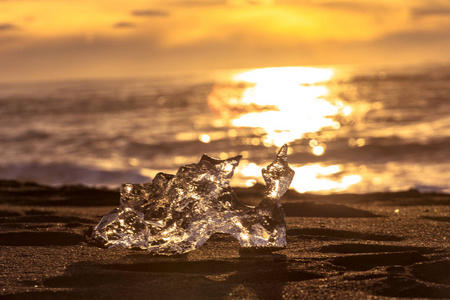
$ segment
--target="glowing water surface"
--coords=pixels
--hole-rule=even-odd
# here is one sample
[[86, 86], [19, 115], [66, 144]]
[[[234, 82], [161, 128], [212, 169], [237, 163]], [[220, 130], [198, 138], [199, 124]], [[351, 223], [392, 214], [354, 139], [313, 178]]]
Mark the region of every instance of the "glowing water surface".
[[413, 188], [423, 191], [450, 192], [450, 100], [450, 64], [432, 67], [428, 65], [415, 68], [405, 66], [397, 67], [340, 66], [323, 68], [295, 67], [215, 71], [149, 78], [16, 84], [0, 84], [0, 141], [3, 149], [0, 158], [0, 178], [38, 181], [47, 184], [62, 184], [79, 183], [117, 187], [123, 182], [147, 182], [159, 172], [175, 173], [180, 166], [196, 162], [201, 153], [224, 159], [238, 155], [244, 156], [233, 177], [232, 186], [249, 186], [262, 181], [260, 170], [269, 163], [280, 144], [289, 143], [288, 158], [296, 173], [292, 187], [301, 192], [329, 193], [338, 192], [354, 192], [359, 193], [406, 190]]
[[[229, 126], [237, 128], [254, 128], [255, 134], [260, 137], [251, 139], [251, 144], [257, 146], [261, 144], [267, 147], [279, 147], [284, 144], [303, 139], [306, 134], [310, 134], [325, 130], [333, 136], [333, 132], [341, 128], [340, 120], [351, 117], [354, 112], [352, 106], [340, 100], [329, 100], [329, 90], [326, 84], [333, 76], [334, 72], [332, 68], [294, 67], [283, 67], [281, 68], [268, 68], [251, 70], [234, 75], [232, 79], [236, 86], [234, 92], [229, 92], [233, 87], [220, 87], [213, 90], [209, 98], [210, 107], [217, 116], [225, 120]], [[350, 186], [361, 181], [361, 176], [357, 174], [347, 174], [343, 176], [334, 176], [343, 171], [343, 166], [338, 164], [328, 165], [321, 163], [311, 163], [304, 165], [299, 164], [291, 163], [296, 174], [291, 186], [299, 192], [315, 191], [344, 190]], [[259, 178], [261, 166], [251, 163], [244, 163], [237, 171], [243, 178]], [[323, 155], [326, 151], [326, 139], [310, 139], [308, 151], [317, 156]], [[256, 181], [248, 179], [246, 185], [252, 185]], [[294, 152], [294, 147], [290, 147], [290, 153]], [[363, 143], [363, 139], [358, 142]]]

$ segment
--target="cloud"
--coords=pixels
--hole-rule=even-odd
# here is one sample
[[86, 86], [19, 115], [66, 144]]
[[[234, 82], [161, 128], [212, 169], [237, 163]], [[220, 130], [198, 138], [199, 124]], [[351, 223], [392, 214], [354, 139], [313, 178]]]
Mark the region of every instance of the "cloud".
[[237, 31], [225, 38], [203, 39], [193, 43], [168, 47], [162, 46], [163, 33], [157, 31], [141, 33], [138, 29], [131, 34], [112, 36], [99, 36], [91, 43], [86, 43], [82, 37], [74, 36], [62, 39], [49, 39], [30, 42], [20, 49], [12, 48], [7, 51], [4, 47], [0, 47], [0, 63], [4, 72], [0, 75], [0, 81], [31, 79], [75, 78], [113, 76], [144, 76], [148, 74], [157, 73], [161, 70], [168, 71], [182, 71], [212, 69], [265, 67], [274, 66], [333, 64], [345, 63], [390, 62], [409, 62], [420, 63], [426, 60], [432, 61], [438, 59], [450, 61], [450, 26], [438, 31], [405, 31], [366, 41], [351, 41], [329, 40], [312, 43], [307, 41], [298, 40], [280, 45], [277, 37], [263, 36], [253, 38], [253, 32]]
[[[138, 76], [162, 70], [177, 71], [225, 68], [247, 68], [273, 66], [329, 64], [398, 61], [421, 62], [434, 59], [450, 60], [450, 23], [446, 28], [442, 19], [429, 18], [413, 23], [406, 7], [397, 11], [394, 7], [379, 5], [379, 9], [387, 8], [387, 13], [374, 12], [384, 21], [378, 23], [372, 18], [371, 4], [362, 4], [353, 8], [350, 0], [346, 1], [302, 4], [298, 6], [274, 5], [270, 7], [256, 7], [247, 5], [241, 9], [221, 7], [226, 1], [185, 1], [179, 2], [211, 6], [174, 8], [169, 6], [170, 11], [151, 9], [134, 10], [130, 7], [120, 9], [117, 14], [106, 14], [104, 19], [85, 28], [71, 27], [60, 34], [37, 34], [23, 30], [16, 35], [8, 33], [0, 34], [0, 63], [2, 70], [0, 80], [17, 80], [25, 78], [61, 78], [66, 77], [81, 78], [85, 76]], [[16, 24], [0, 23], [0, 31], [14, 30]], [[432, 12], [431, 7], [416, 11], [419, 15]], [[358, 9], [366, 13], [357, 13], [352, 10]], [[87, 43], [86, 35], [92, 36]], [[123, 19], [124, 10], [128, 17]], [[97, 34], [95, 29], [104, 30]], [[171, 20], [165, 19], [169, 15]]]
[[316, 4], [312, 4], [314, 5], [328, 9], [337, 9], [350, 11], [357, 12], [370, 12], [370, 13], [383, 11], [387, 10], [387, 7], [381, 4], [373, 3], [367, 3], [347, 1], [335, 1], [331, 2], [321, 2]]
[[113, 38], [104, 36], [96, 38], [92, 43], [87, 43], [80, 35], [63, 38], [37, 39], [28, 42], [19, 47], [4, 47], [0, 36], [0, 63], [3, 72], [0, 72], [0, 82], [28, 79], [82, 78], [87, 77], [124, 76], [140, 75], [151, 69], [153, 61], [149, 59], [158, 55], [158, 48], [155, 41], [147, 41], [143, 44], [141, 39], [131, 36], [123, 36], [119, 38]]
[[395, 46], [409, 47], [415, 45], [417, 46], [421, 45], [425, 45], [429, 47], [436, 45], [450, 44], [447, 42], [450, 41], [450, 26], [444, 26], [438, 30], [431, 31], [421, 30], [412, 30], [395, 33], [381, 38], [378, 41], [386, 45]]
[[135, 10], [130, 13], [134, 16], [143, 17], [167, 17], [171, 14], [167, 11], [163, 10]]
[[229, 5], [233, 6], [252, 5], [269, 5], [273, 4], [273, 1], [271, 0], [228, 0], [227, 3]]
[[450, 26], [445, 27], [434, 31], [429, 31], [421, 29], [403, 31], [387, 35], [368, 41], [358, 41], [343, 43], [336, 43], [334, 52], [341, 57], [341, 63], [356, 63], [361, 62], [386, 63], [394, 62], [397, 63], [409, 63], [418, 64], [426, 62], [450, 62]]
[[0, 23], [0, 32], [8, 31], [17, 29], [19, 28], [15, 25], [10, 23]]
[[438, 16], [450, 16], [450, 7], [440, 6], [436, 6], [434, 7], [426, 7], [416, 8], [411, 10], [411, 13], [413, 17], [417, 17]]
[[131, 28], [135, 28], [136, 26], [136, 24], [131, 22], [118, 22], [113, 25], [114, 28], [120, 29]]
[[228, 4], [228, 1], [226, 0], [175, 0], [169, 2], [170, 4], [184, 6], [223, 6]]

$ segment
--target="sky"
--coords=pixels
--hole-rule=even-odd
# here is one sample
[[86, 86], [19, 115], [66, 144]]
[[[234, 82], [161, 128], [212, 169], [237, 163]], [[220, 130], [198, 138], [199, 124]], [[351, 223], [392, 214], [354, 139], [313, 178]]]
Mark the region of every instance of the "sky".
[[0, 82], [10, 81], [143, 76], [175, 71], [180, 71], [291, 66], [334, 65], [338, 64], [445, 63], [450, 61], [450, 0], [349, 0], [345, 1], [315, 0], [162, 0], [149, 1], [101, 0], [0, 0]]

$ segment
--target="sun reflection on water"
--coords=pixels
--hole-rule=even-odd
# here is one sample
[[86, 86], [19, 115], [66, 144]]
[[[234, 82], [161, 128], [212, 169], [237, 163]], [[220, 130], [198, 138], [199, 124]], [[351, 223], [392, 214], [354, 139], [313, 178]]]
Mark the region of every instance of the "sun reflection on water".
[[[216, 117], [234, 130], [242, 128], [253, 128], [254, 137], [245, 138], [245, 143], [252, 146], [279, 147], [286, 143], [290, 143], [303, 139], [306, 134], [322, 132], [323, 130], [334, 131], [341, 129], [341, 121], [346, 118], [351, 118], [355, 112], [351, 106], [340, 99], [330, 99], [330, 92], [327, 84], [334, 75], [334, 70], [330, 68], [285, 67], [281, 68], [268, 68], [251, 70], [234, 75], [231, 83], [215, 86], [212, 90], [209, 97], [209, 106]], [[335, 164], [329, 165], [313, 163], [302, 166], [291, 162], [292, 167], [297, 173], [291, 186], [299, 192], [341, 190], [362, 180], [361, 175], [345, 173], [342, 165]], [[251, 163], [246, 163], [237, 172], [247, 186], [255, 182], [249, 178], [259, 178], [262, 166]], [[322, 156], [327, 152], [326, 141], [311, 139], [309, 143], [309, 152], [316, 156]], [[358, 146], [363, 142], [359, 141], [354, 143]]]
[[350, 106], [346, 105], [341, 101], [332, 103], [325, 99], [329, 92], [327, 86], [322, 83], [332, 79], [333, 69], [327, 68], [284, 67], [286, 68], [269, 68], [252, 70], [235, 75], [232, 80], [236, 83], [236, 87], [220, 87], [213, 90], [209, 98], [209, 104], [213, 112], [228, 121], [234, 127], [261, 128], [265, 131], [261, 137], [262, 143], [266, 146], [279, 146], [302, 138], [306, 133], [315, 132], [325, 128], [339, 129], [341, 124], [334, 117], [339, 115], [348, 116], [352, 110]]

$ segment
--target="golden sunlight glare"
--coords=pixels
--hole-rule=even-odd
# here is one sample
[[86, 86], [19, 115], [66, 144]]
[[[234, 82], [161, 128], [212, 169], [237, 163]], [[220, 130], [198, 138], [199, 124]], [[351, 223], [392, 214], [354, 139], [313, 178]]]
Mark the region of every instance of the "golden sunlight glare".
[[342, 167], [339, 165], [324, 166], [320, 164], [310, 164], [300, 167], [295, 167], [293, 168], [296, 174], [292, 183], [291, 186], [299, 192], [308, 192], [331, 191], [331, 190], [336, 191], [344, 190], [350, 186], [359, 182], [363, 179], [358, 175], [346, 175], [336, 179], [334, 175], [335, 175], [342, 171]]
[[211, 141], [211, 137], [210, 136], [206, 134], [203, 134], [199, 136], [199, 140], [204, 143], [209, 143]]
[[[346, 175], [342, 174], [343, 170], [343, 165], [332, 165], [326, 166], [322, 164], [308, 164], [303, 166], [297, 166], [293, 165], [292, 168], [295, 172], [295, 176], [290, 186], [300, 193], [311, 192], [340, 191], [345, 190], [349, 187], [360, 182], [363, 178], [359, 175], [355, 174], [350, 174]], [[260, 167], [253, 163], [249, 163], [242, 166], [239, 173], [246, 178], [246, 186], [252, 186], [256, 182], [254, 178], [260, 179], [261, 169]]]
[[[261, 140], [266, 147], [274, 146], [278, 147], [286, 143], [301, 139], [305, 133], [315, 132], [325, 128], [340, 129], [340, 123], [332, 118], [340, 114], [347, 116], [352, 112], [350, 107], [341, 102], [335, 105], [325, 99], [329, 92], [325, 83], [331, 79], [334, 73], [333, 69], [329, 68], [295, 67], [282, 67], [278, 68], [271, 68], [257, 69], [233, 75], [233, 82], [246, 85], [231, 92], [229, 86], [214, 89], [209, 98], [209, 103], [212, 111], [227, 119], [230, 124], [236, 127], [260, 128], [265, 130]], [[324, 154], [324, 146], [314, 148], [313, 154], [318, 155]]]

